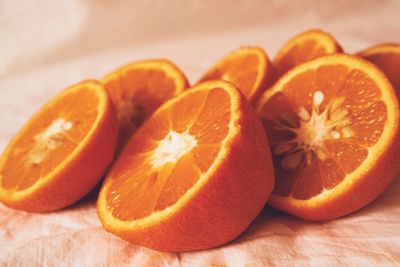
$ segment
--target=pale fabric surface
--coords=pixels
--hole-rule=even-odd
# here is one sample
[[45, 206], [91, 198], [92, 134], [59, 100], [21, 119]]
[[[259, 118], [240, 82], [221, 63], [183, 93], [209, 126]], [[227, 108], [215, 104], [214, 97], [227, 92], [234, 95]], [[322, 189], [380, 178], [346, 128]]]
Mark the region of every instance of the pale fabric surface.
[[[2, 0], [0, 4], [0, 117], [0, 151], [4, 148], [10, 138], [34, 111], [60, 90], [71, 84], [87, 78], [98, 78], [119, 65], [138, 59], [165, 57], [175, 61], [193, 82], [217, 59], [241, 45], [261, 45], [272, 57], [283, 42], [296, 33], [311, 27], [321, 27], [333, 33], [348, 52], [353, 52], [378, 42], [400, 42], [399, 1], [277, 1], [210, 1], [118, 1], [104, 0], [22, 1]], [[335, 221], [323, 223], [309, 223], [266, 208], [244, 234], [225, 246], [207, 251], [177, 254], [162, 253], [127, 243], [102, 230], [95, 213], [96, 190], [72, 207], [50, 214], [33, 214], [11, 210], [0, 204], [0, 266], [208, 266], [212, 265], [233, 266], [400, 266], [400, 179], [396, 179], [382, 196], [366, 208], [352, 215]]]

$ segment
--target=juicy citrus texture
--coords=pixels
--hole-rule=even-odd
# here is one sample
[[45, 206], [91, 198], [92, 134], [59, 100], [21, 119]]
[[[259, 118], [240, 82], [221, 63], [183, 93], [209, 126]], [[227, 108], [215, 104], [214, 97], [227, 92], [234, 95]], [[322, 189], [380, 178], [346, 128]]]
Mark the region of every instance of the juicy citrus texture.
[[131, 139], [106, 178], [99, 195], [97, 211], [105, 229], [131, 242], [164, 251], [184, 251], [208, 248], [223, 244], [240, 234], [260, 211], [267, 200], [273, 185], [273, 169], [268, 147], [268, 142], [261, 124], [253, 110], [243, 96], [231, 84], [221, 81], [211, 81], [194, 87], [165, 104], [147, 121], [143, 125]]
[[119, 147], [122, 147], [129, 138], [137, 129], [162, 103], [180, 93], [188, 86], [188, 82], [185, 76], [177, 66], [168, 60], [161, 59], [157, 60], [151, 60], [137, 61], [119, 68], [106, 76], [103, 80], [105, 86], [116, 108], [119, 125]]
[[[125, 153], [110, 173], [113, 178], [113, 182], [108, 191], [108, 203], [112, 208], [112, 215], [123, 220], [136, 220], [148, 216], [155, 211], [162, 210], [172, 205], [190, 188], [197, 182], [202, 173], [206, 172], [216, 157], [221, 148], [221, 143], [227, 135], [231, 116], [229, 95], [221, 89], [210, 91], [204, 90], [196, 93], [196, 99], [190, 97], [178, 102], [170, 109], [166, 109], [148, 124], [144, 126], [144, 130], [139, 132], [135, 141], [128, 145], [129, 153]], [[215, 123], [215, 127], [209, 126]], [[132, 177], [130, 180], [125, 177]]]
[[230, 53], [220, 60], [203, 75], [199, 82], [209, 81], [210, 80], [221, 79], [232, 83], [237, 86], [251, 103], [255, 103], [258, 98], [268, 87], [273, 77], [271, 63], [267, 55], [263, 49], [258, 47], [243, 47]]
[[366, 49], [358, 53], [357, 55], [373, 63], [381, 69], [385, 74], [391, 82], [395, 88], [398, 96], [400, 93], [400, 44], [380, 44]]
[[277, 54], [273, 61], [273, 65], [276, 73], [276, 78], [280, 77], [289, 70], [298, 65], [305, 62], [327, 54], [338, 53], [343, 52], [341, 47], [331, 34], [317, 29], [313, 29], [301, 33], [297, 35], [284, 44]]
[[399, 150], [399, 117], [398, 104], [392, 87], [383, 74], [371, 64], [356, 57], [338, 54], [322, 57], [299, 66], [286, 74], [262, 98], [257, 107], [257, 112], [261, 117], [271, 144], [271, 151], [273, 155], [276, 174], [276, 185], [270, 200], [271, 205], [303, 218], [314, 220], [332, 219], [352, 212], [367, 204], [379, 195], [397, 172], [399, 164], [396, 156]]
[[40, 109], [16, 135], [5, 150], [0, 159], [0, 200], [8, 206], [18, 209], [37, 212], [48, 211], [62, 208], [76, 201], [90, 191], [101, 178], [103, 173], [112, 160], [115, 147], [117, 134], [115, 113], [110, 100], [102, 85], [94, 81], [86, 81], [73, 86], [65, 90]]

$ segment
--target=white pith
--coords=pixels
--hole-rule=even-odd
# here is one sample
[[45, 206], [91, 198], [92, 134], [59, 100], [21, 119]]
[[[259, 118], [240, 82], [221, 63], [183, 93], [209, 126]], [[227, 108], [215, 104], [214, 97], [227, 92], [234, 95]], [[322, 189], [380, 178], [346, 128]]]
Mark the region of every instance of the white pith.
[[155, 150], [153, 156], [153, 166], [157, 167], [161, 167], [167, 163], [171, 162], [173, 163], [178, 161], [181, 157], [194, 148], [197, 144], [197, 140], [191, 135], [187, 131], [182, 133], [175, 132], [172, 129], [164, 139], [160, 141], [158, 146]]
[[51, 151], [59, 147], [62, 143], [65, 137], [65, 133], [69, 131], [73, 126], [71, 122], [66, 120], [63, 118], [58, 118], [51, 123], [46, 129], [38, 134], [33, 138], [35, 143], [29, 155], [29, 162], [37, 165], [42, 163]]
[[334, 140], [338, 140], [342, 138], [349, 138], [354, 134], [352, 129], [348, 124], [350, 118], [348, 109], [342, 105], [345, 98], [341, 97], [335, 98], [327, 104], [326, 108], [322, 110], [321, 106], [325, 99], [325, 94], [321, 91], [315, 91], [313, 95], [312, 108], [310, 113], [305, 107], [300, 107], [297, 113], [299, 120], [300, 126], [290, 117], [283, 115], [280, 116], [277, 122], [278, 123], [277, 130], [282, 131], [288, 131], [292, 133], [294, 137], [288, 140], [274, 143], [272, 153], [283, 157], [280, 163], [282, 168], [288, 170], [294, 170], [306, 164], [311, 164], [312, 157], [316, 156], [321, 160], [326, 160], [328, 156], [327, 150], [324, 145], [324, 141], [329, 139]]

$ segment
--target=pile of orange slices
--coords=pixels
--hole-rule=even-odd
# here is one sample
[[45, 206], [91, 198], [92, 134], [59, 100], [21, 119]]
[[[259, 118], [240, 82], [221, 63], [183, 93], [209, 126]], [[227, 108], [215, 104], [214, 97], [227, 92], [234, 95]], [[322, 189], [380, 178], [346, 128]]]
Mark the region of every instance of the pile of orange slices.
[[97, 214], [106, 230], [130, 242], [163, 251], [178, 252], [212, 248], [229, 242], [244, 231], [266, 204], [307, 220], [331, 220], [351, 213], [365, 206], [379, 196], [400, 169], [400, 114], [398, 98], [400, 90], [400, 44], [381, 44], [366, 49], [354, 55], [346, 54], [332, 35], [320, 30], [309, 30], [295, 36], [282, 47], [272, 61], [262, 48], [254, 46], [243, 47], [227, 55], [215, 64], [191, 87], [182, 71], [171, 61], [164, 59], [136, 61], [114, 70], [99, 81], [84, 81], [65, 89], [40, 109], [12, 139], [0, 158], [0, 202], [12, 208], [33, 212], [48, 212], [66, 207], [79, 200], [104, 178], [97, 202]]

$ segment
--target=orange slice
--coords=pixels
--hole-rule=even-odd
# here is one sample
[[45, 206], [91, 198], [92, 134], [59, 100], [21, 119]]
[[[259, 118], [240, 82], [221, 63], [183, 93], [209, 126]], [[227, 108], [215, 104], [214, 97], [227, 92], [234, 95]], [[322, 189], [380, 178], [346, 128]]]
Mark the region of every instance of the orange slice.
[[399, 168], [398, 156], [400, 152], [399, 123], [399, 108], [393, 87], [382, 72], [370, 63], [357, 57], [342, 54], [328, 55], [300, 65], [285, 75], [268, 91], [264, 94], [257, 107], [257, 111], [261, 118], [270, 141], [276, 175], [276, 185], [270, 199], [270, 205], [305, 219], [314, 220], [324, 220], [333, 219], [350, 213], [364, 206], [376, 198], [390, 182]]
[[357, 54], [359, 56], [373, 63], [381, 69], [386, 75], [396, 89], [397, 94], [400, 95], [400, 44], [380, 44], [373, 46], [362, 51]]
[[0, 158], [0, 201], [10, 207], [26, 211], [41, 212], [59, 209], [70, 205], [88, 193], [100, 180], [107, 167], [112, 162], [117, 136], [117, 122], [112, 103], [102, 85], [94, 81], [85, 81], [66, 89], [41, 108], [16, 135], [11, 141]]
[[226, 243], [244, 231], [265, 204], [273, 186], [273, 170], [266, 136], [260, 122], [255, 113], [243, 96], [230, 84], [223, 81], [211, 81], [196, 86], [163, 105], [146, 121], [129, 142], [105, 179], [98, 198], [97, 211], [104, 228], [108, 231], [128, 241], [158, 250], [173, 252], [211, 248]]
[[187, 79], [180, 69], [170, 61], [162, 59], [152, 60], [137, 61], [126, 65], [112, 72], [103, 78], [103, 82], [116, 108], [119, 125], [119, 148], [121, 148], [129, 138], [146, 119], [164, 102], [180, 93], [189, 86]]
[[305, 62], [327, 54], [338, 53], [342, 52], [342, 48], [331, 34], [317, 29], [311, 29], [297, 35], [284, 44], [277, 54], [273, 61], [273, 65], [275, 69], [277, 79], [289, 70], [298, 65]]
[[269, 86], [272, 78], [273, 77], [271, 64], [267, 55], [263, 49], [258, 47], [243, 47], [227, 55], [219, 61], [205, 73], [198, 83], [216, 79], [221, 79], [232, 83], [237, 86], [251, 103], [255, 103], [258, 98]]

